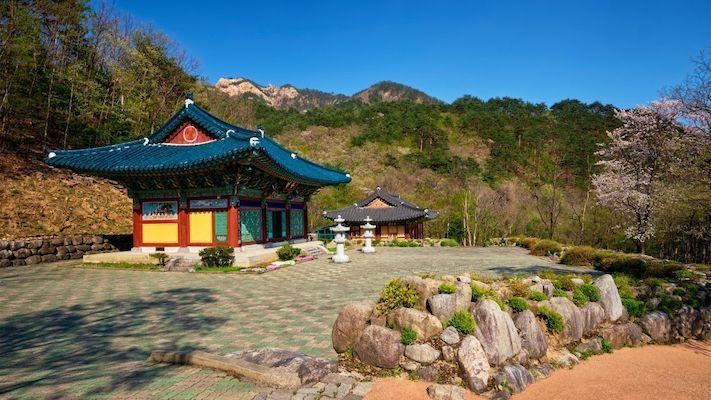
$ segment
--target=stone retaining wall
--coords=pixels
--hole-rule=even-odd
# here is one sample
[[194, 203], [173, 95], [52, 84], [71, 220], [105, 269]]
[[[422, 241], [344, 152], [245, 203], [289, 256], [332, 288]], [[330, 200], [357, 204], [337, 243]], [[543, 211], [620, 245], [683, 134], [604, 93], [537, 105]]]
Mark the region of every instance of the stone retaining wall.
[[84, 254], [88, 254], [124, 250], [130, 249], [133, 237], [129, 234], [118, 234], [116, 235], [81, 235], [46, 237], [10, 240], [0, 240], [0, 267], [19, 266], [82, 258]]

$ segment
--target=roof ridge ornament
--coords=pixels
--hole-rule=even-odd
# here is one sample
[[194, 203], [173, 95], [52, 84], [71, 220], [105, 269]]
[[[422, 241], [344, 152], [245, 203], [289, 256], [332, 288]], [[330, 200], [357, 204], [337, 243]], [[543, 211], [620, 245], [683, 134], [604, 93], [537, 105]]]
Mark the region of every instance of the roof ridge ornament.
[[262, 124], [258, 124], [256, 128], [260, 133], [262, 138], [264, 138], [265, 134], [265, 132]]
[[185, 108], [188, 108], [188, 106], [194, 104], [194, 101], [192, 99], [188, 98], [186, 98], [184, 102], [185, 104]]
[[146, 145], [148, 145], [149, 141], [150, 140], [146, 137], [144, 137], [143, 139], [143, 143], [144, 147]]
[[249, 143], [251, 147], [257, 147], [259, 144], [259, 138], [257, 137], [252, 137], [249, 139]]

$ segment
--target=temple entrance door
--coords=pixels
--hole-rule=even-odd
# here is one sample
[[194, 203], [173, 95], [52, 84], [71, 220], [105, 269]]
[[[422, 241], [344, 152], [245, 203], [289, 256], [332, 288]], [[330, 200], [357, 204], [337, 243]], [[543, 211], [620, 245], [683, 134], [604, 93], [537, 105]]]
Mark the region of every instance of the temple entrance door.
[[286, 214], [285, 210], [268, 210], [267, 213], [267, 237], [269, 241], [276, 241], [285, 240], [286, 236]]

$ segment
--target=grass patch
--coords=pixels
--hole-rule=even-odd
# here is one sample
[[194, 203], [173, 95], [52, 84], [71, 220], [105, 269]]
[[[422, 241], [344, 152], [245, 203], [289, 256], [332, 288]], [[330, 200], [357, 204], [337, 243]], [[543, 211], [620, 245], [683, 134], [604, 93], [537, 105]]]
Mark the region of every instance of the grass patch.
[[473, 332], [476, 328], [476, 323], [470, 313], [461, 309], [460, 311], [455, 312], [451, 319], [446, 322], [445, 326], [453, 326], [456, 330], [465, 335]]
[[401, 333], [401, 343], [405, 345], [408, 345], [412, 343], [417, 338], [417, 334], [413, 329], [409, 327], [404, 327]]
[[234, 272], [239, 271], [243, 269], [243, 267], [237, 266], [196, 266], [195, 269], [196, 272]]
[[508, 300], [508, 304], [514, 312], [521, 312], [527, 310], [528, 310], [529, 306], [527, 301], [522, 297], [513, 297]]
[[564, 328], [564, 321], [562, 316], [557, 312], [547, 307], [539, 307], [536, 313], [536, 315], [543, 319], [549, 332], [554, 333], [562, 333]]
[[83, 263], [81, 267], [92, 268], [122, 269], [135, 270], [159, 270], [162, 268], [161, 265], [153, 264], [142, 264], [123, 262], [110, 263], [108, 262], [104, 262], [100, 263]]
[[439, 293], [442, 294], [452, 294], [456, 292], [457, 288], [455, 284], [453, 283], [447, 282], [443, 282], [439, 287]]

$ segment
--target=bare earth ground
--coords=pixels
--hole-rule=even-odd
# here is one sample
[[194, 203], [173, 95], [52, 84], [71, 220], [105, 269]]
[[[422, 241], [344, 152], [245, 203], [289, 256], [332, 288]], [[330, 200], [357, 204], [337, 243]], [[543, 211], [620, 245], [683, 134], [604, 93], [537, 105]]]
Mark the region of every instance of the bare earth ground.
[[[624, 348], [609, 354], [594, 356], [571, 369], [557, 370], [548, 378], [537, 382], [527, 388], [523, 393], [513, 396], [513, 400], [566, 400], [570, 399], [579, 400], [655, 400], [659, 399], [674, 400], [711, 399], [711, 343], [699, 342], [690, 342], [672, 346], [655, 345], [638, 348]], [[428, 400], [426, 390], [428, 383], [391, 378], [379, 381], [364, 400], [389, 400], [393, 399]], [[469, 393], [469, 399], [486, 399]]]

